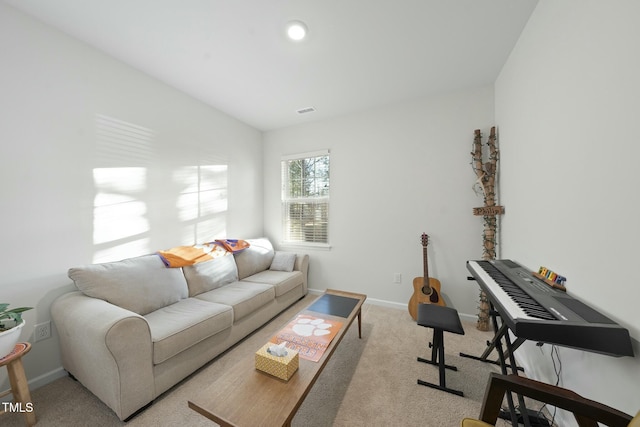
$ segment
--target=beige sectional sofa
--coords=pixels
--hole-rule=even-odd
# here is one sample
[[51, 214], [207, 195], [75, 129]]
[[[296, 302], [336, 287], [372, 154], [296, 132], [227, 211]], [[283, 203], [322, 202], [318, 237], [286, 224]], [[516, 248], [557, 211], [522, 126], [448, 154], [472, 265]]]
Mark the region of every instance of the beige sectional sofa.
[[68, 274], [79, 290], [61, 296], [51, 306], [52, 317], [59, 335], [63, 365], [66, 370], [114, 411], [121, 420], [125, 420], [177, 383], [307, 294], [308, 255], [275, 251], [268, 239], [248, 239], [250, 247], [242, 252], [181, 268], [167, 268], [158, 255], [148, 255], [110, 263], [89, 265], [70, 269]]

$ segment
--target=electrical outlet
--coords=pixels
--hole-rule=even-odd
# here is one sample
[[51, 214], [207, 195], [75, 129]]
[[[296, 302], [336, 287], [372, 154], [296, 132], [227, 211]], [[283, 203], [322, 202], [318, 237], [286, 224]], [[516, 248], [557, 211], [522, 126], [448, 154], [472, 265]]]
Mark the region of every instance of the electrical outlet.
[[35, 328], [35, 342], [37, 342], [51, 337], [51, 326], [50, 321], [49, 321], [38, 324], [36, 324], [34, 328]]
[[394, 283], [396, 284], [400, 284], [402, 281], [402, 277], [401, 273], [395, 273], [394, 276]]

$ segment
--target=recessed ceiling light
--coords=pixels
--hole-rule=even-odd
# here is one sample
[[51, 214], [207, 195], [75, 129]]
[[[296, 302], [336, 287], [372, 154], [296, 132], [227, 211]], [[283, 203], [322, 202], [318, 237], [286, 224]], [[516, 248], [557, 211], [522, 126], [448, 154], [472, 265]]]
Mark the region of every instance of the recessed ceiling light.
[[296, 41], [301, 41], [306, 37], [308, 29], [305, 23], [301, 21], [289, 21], [286, 28], [287, 35], [291, 40]]

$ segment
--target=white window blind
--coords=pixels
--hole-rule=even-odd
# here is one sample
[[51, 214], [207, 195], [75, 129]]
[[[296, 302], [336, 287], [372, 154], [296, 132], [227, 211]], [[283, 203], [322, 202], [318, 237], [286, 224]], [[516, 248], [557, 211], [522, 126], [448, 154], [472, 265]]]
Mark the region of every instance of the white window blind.
[[282, 206], [283, 238], [284, 242], [296, 243], [329, 244], [329, 217], [330, 159], [328, 150], [300, 154], [283, 157], [281, 165], [282, 179]]

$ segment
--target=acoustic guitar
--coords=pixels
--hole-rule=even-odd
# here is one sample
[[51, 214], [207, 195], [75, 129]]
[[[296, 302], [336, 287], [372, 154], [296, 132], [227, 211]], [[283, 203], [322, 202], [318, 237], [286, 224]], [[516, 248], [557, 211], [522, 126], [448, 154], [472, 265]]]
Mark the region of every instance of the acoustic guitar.
[[423, 256], [424, 276], [414, 278], [413, 282], [414, 292], [408, 304], [408, 310], [411, 316], [415, 320], [417, 320], [418, 305], [425, 303], [434, 304], [442, 306], [446, 305], [441, 295], [441, 284], [437, 279], [429, 277], [428, 265], [427, 247], [430, 239], [426, 233], [422, 233], [421, 242], [423, 249]]

